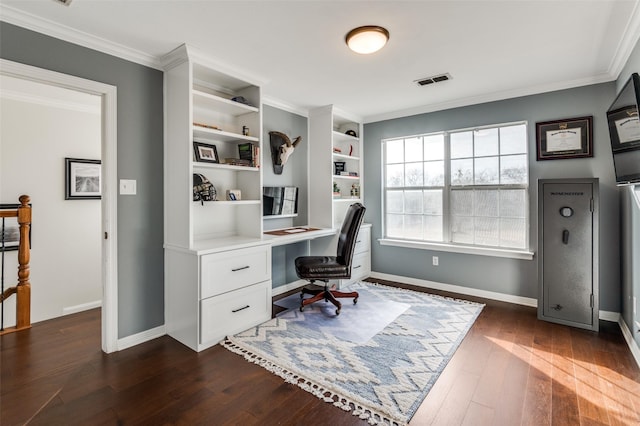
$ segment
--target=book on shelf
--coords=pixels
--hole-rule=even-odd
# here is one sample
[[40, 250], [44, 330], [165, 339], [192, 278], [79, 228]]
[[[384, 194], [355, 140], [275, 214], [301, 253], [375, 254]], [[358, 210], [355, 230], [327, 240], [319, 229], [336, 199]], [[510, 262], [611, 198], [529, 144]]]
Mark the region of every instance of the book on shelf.
[[238, 152], [240, 160], [248, 161], [250, 166], [255, 167], [260, 167], [260, 155], [259, 146], [251, 143], [243, 143], [238, 145]]
[[241, 166], [251, 167], [251, 162], [248, 160], [241, 159], [235, 158], [225, 158], [224, 162], [225, 164]]

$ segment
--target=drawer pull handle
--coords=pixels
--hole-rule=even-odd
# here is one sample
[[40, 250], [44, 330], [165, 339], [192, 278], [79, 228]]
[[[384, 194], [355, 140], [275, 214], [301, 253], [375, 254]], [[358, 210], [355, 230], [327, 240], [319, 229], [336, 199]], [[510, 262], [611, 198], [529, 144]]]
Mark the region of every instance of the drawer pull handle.
[[250, 305], [248, 305], [244, 306], [244, 307], [233, 310], [232, 309], [232, 313], [235, 313], [241, 311], [250, 307]]
[[363, 265], [356, 265], [358, 266], [354, 266], [353, 269], [357, 269], [361, 267]]
[[356, 243], [361, 243], [361, 240], [357, 240]]
[[241, 270], [248, 269], [251, 267], [249, 266], [243, 266], [243, 267], [232, 269], [232, 272], [236, 272]]

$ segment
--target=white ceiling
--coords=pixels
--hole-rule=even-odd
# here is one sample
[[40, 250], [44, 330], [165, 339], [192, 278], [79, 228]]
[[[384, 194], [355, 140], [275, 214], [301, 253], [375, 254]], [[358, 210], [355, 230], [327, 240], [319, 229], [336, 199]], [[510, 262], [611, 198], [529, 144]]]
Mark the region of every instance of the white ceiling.
[[[329, 104], [360, 117], [366, 122], [614, 80], [618, 77], [640, 34], [639, 0], [577, 0], [361, 1], [305, 1], [73, 0], [69, 7], [52, 0], [0, 0], [0, 19], [160, 69], [160, 57], [183, 43], [191, 45], [217, 62], [259, 80], [269, 103], [298, 111]], [[365, 56], [349, 52], [343, 38], [351, 28], [367, 24], [385, 26], [391, 34], [388, 45], [376, 54]], [[421, 88], [413, 80], [448, 72], [453, 80]]]

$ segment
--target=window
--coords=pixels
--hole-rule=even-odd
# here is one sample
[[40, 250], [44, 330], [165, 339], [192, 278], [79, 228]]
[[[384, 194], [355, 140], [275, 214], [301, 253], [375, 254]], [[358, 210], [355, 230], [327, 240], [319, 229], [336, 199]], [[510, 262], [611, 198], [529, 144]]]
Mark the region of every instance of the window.
[[384, 197], [384, 238], [459, 245], [521, 250], [528, 249], [528, 167], [526, 122], [501, 125], [383, 140]]

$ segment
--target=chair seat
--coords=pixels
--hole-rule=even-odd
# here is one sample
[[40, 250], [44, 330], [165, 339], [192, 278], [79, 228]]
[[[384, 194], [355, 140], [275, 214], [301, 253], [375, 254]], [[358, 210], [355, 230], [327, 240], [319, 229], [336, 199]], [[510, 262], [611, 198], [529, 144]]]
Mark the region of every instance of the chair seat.
[[343, 263], [339, 262], [337, 256], [303, 256], [295, 259], [295, 265], [296, 271], [299, 277], [309, 279], [323, 279], [325, 280], [330, 279], [349, 278], [350, 276], [350, 272], [348, 266]]

